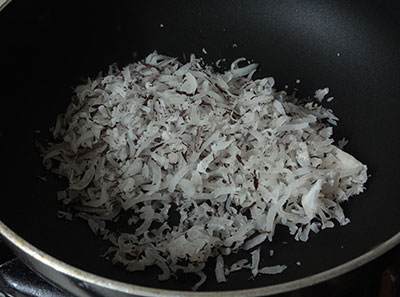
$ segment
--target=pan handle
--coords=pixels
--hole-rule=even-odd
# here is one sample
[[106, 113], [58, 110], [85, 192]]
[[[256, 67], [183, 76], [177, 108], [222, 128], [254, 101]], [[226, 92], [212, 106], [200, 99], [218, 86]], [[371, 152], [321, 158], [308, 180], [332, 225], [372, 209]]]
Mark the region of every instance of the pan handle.
[[381, 284], [380, 288], [379, 297], [396, 297], [400, 296], [400, 263], [395, 262], [387, 269], [383, 272], [381, 280]]
[[74, 297], [68, 293], [62, 291], [51, 284], [32, 271], [17, 258], [0, 265], [0, 296], [20, 296], [33, 297], [37, 296], [46, 297]]

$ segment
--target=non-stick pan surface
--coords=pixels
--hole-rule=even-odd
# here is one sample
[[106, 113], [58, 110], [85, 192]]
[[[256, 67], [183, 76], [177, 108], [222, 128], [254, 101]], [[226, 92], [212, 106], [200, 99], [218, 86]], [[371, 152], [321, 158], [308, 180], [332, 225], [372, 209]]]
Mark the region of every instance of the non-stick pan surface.
[[[65, 183], [45, 171], [35, 145], [36, 141], [42, 142], [51, 135], [48, 130], [54, 124], [56, 115], [66, 109], [74, 87], [84, 78], [96, 76], [100, 70], [106, 71], [109, 64], [116, 62], [123, 65], [143, 57], [154, 50], [183, 59], [193, 53], [202, 56], [208, 63], [224, 57], [228, 63], [239, 57], [247, 57], [261, 64], [260, 76], [274, 76], [280, 89], [289, 84], [289, 91], [296, 87], [301, 94], [312, 96], [315, 89], [328, 86], [335, 100], [324, 104], [333, 109], [340, 120], [338, 127], [334, 128], [336, 140], [345, 137], [350, 141], [346, 150], [368, 165], [370, 178], [367, 184], [367, 191], [344, 204], [345, 212], [351, 219], [351, 224], [313, 234], [308, 242], [296, 242], [289, 236], [286, 228], [278, 228], [273, 242], [262, 245], [261, 265], [287, 264], [288, 268], [283, 274], [249, 280], [250, 274], [246, 271], [231, 274], [227, 283], [216, 285], [212, 260], [207, 270], [209, 278], [201, 290], [227, 290], [253, 288], [283, 283], [318, 273], [347, 262], [367, 252], [400, 232], [399, 155], [400, 65], [399, 3], [395, 1], [183, 1], [35, 1], [14, 0], [0, 15], [0, 94], [1, 100], [0, 135], [0, 160], [1, 168], [0, 193], [0, 219], [7, 225], [30, 243], [56, 258], [89, 272], [112, 279], [138, 285], [181, 290], [189, 290], [197, 278], [189, 275], [163, 282], [157, 281], [157, 268], [137, 273], [129, 273], [98, 256], [105, 251], [107, 244], [93, 235], [85, 223], [78, 220], [71, 222], [57, 219], [56, 190], [64, 187]], [[227, 264], [246, 254], [226, 258]], [[44, 183], [38, 176], [45, 176], [48, 180]], [[273, 258], [268, 255], [271, 249], [275, 251]], [[204, 47], [209, 54], [201, 53]]]

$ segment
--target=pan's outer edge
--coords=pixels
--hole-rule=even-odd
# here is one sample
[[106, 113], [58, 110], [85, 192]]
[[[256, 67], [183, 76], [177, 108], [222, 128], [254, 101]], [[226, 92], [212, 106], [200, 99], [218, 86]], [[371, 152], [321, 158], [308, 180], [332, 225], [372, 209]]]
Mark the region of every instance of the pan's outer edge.
[[338, 276], [355, 269], [378, 257], [400, 243], [400, 232], [381, 244], [364, 254], [348, 262], [336, 267], [311, 276], [281, 284], [251, 289], [228, 291], [221, 291], [195, 292], [166, 290], [139, 286], [111, 280], [83, 271], [54, 258], [31, 245], [14, 232], [0, 220], [0, 234], [22, 252], [27, 254], [43, 264], [61, 273], [78, 281], [109, 290], [114, 290], [127, 296], [131, 295], [140, 296], [180, 296], [199, 297], [218, 296], [222, 297], [239, 296], [263, 296], [286, 292], [302, 288], [316, 284]]
[[0, 0], [0, 11], [1, 11], [13, 0]]

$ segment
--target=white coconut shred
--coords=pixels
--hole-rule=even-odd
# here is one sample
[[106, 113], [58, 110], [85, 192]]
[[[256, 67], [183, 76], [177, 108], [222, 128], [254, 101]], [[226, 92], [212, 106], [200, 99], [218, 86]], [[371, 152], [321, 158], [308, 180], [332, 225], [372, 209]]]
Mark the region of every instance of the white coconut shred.
[[[207, 276], [202, 271], [209, 257], [217, 257], [216, 278], [223, 283], [229, 273], [242, 269], [249, 269], [253, 275], [281, 273], [287, 267], [283, 265], [258, 269], [259, 249], [252, 252], [253, 264], [247, 266], [247, 260], [242, 260], [227, 268], [222, 257], [242, 249], [249, 250], [267, 240], [272, 240], [276, 224], [286, 225], [297, 240], [307, 241], [309, 232], [348, 223], [340, 204], [351, 196], [362, 192], [367, 178], [367, 167], [333, 144], [331, 124], [335, 126], [337, 119], [331, 111], [315, 102], [297, 99], [273, 88], [274, 78], [252, 80], [258, 64], [238, 65], [246, 59], [237, 59], [225, 73], [218, 73], [193, 55], [188, 63], [182, 64], [176, 59], [154, 52], [143, 60], [129, 65], [120, 70], [113, 64], [106, 76], [100, 76], [75, 89], [76, 93], [65, 114], [58, 116], [53, 135], [59, 141], [44, 153], [44, 164], [58, 174], [67, 177], [69, 184], [68, 188], [58, 193], [58, 199], [78, 210], [79, 217], [87, 220], [91, 229], [112, 244], [108, 254], [113, 263], [121, 263], [130, 271], [143, 270], [148, 266], [157, 265], [161, 272], [158, 279], [165, 280], [179, 271], [197, 274], [200, 278], [194, 289], [202, 284]], [[108, 222], [121, 220], [127, 216], [125, 232], [117, 232], [108, 229]], [[315, 95], [320, 100], [329, 91], [325, 89]]]

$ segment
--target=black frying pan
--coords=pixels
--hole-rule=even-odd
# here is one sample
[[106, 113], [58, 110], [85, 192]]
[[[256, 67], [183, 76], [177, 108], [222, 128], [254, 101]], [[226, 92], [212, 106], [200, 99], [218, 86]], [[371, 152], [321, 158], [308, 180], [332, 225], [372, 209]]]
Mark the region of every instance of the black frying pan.
[[[145, 272], [129, 273], [98, 256], [105, 251], [107, 244], [94, 236], [83, 221], [68, 222], [56, 218], [57, 205], [54, 193], [66, 184], [44, 170], [35, 143], [51, 136], [47, 129], [54, 125], [57, 114], [65, 110], [72, 95], [72, 87], [80, 83], [82, 79], [95, 76], [114, 62], [124, 65], [145, 56], [153, 50], [183, 59], [192, 53], [202, 56], [208, 62], [227, 57], [227, 66], [234, 59], [243, 56], [261, 63], [261, 76], [274, 76], [280, 89], [289, 84], [289, 91], [296, 87], [300, 95], [312, 95], [315, 89], [328, 86], [336, 100], [327, 104], [341, 120], [334, 130], [336, 139], [347, 138], [351, 141], [346, 150], [368, 165], [371, 176], [367, 184], [367, 191], [344, 204], [345, 212], [351, 220], [351, 224], [314, 234], [307, 243], [293, 241], [286, 228], [278, 228], [273, 242], [263, 244], [261, 265], [287, 264], [288, 268], [283, 274], [250, 280], [248, 271], [231, 274], [227, 283], [215, 284], [212, 260], [206, 269], [209, 279], [199, 290], [239, 290], [283, 284], [333, 269], [322, 278], [308, 278], [301, 286], [340, 274], [368, 261], [398, 242], [397, 237], [387, 241], [400, 232], [399, 155], [400, 65], [400, 6], [398, 1], [349, 0], [345, 1], [148, 1], [32, 1], [14, 0], [0, 15], [0, 84], [1, 88], [0, 147], [1, 178], [0, 183], [0, 220], [27, 241], [53, 257], [90, 273], [131, 284], [163, 289], [188, 290], [198, 279], [194, 276], [185, 276], [165, 282], [157, 281], [158, 269], [149, 269]], [[231, 256], [225, 262], [232, 262], [239, 256]], [[269, 257], [269, 249], [275, 250], [275, 256]], [[47, 182], [43, 182], [38, 176], [47, 176]], [[208, 51], [207, 55], [202, 54], [202, 47]]]

